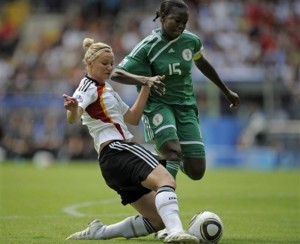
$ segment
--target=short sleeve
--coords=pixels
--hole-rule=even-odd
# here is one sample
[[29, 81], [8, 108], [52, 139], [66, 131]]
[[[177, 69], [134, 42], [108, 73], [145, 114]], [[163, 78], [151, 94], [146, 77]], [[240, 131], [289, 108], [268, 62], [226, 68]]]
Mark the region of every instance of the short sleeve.
[[95, 86], [89, 86], [86, 90], [78, 89], [74, 92], [73, 97], [77, 99], [78, 103], [78, 106], [82, 107], [85, 110], [87, 107], [89, 105], [95, 101], [96, 101], [97, 97], [97, 91]]
[[136, 52], [132, 52], [128, 55], [118, 64], [117, 68], [122, 69], [126, 71], [134, 74], [139, 75], [151, 76], [151, 66], [145, 50], [143, 48]]
[[204, 49], [201, 49], [201, 50], [195, 53], [193, 57], [194, 62], [195, 60], [199, 60], [200, 59], [202, 55], [202, 50]]
[[194, 62], [195, 60], [199, 60], [201, 57], [203, 53], [203, 49], [204, 49], [203, 45], [200, 39], [200, 38], [197, 37], [196, 40], [195, 48], [195, 52], [193, 58]]

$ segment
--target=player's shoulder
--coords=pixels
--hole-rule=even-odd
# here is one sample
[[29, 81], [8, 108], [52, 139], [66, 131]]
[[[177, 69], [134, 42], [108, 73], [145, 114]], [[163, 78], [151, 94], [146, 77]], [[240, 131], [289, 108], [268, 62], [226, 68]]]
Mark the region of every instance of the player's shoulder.
[[198, 40], [196, 41], [200, 40], [200, 37], [194, 33], [188, 30], [184, 30], [181, 36], [184, 38], [189, 39]]
[[[159, 37], [159, 33], [155, 30], [153, 30], [149, 35], [145, 37], [137, 44], [135, 46], [127, 57], [133, 57], [138, 55], [141, 56], [147, 56], [149, 52], [152, 48], [157, 42], [157, 40], [162, 39]], [[122, 60], [125, 61], [127, 60]]]
[[183, 43], [192, 47], [192, 46], [194, 47], [196, 52], [202, 49], [203, 49], [203, 44], [201, 40], [197, 34], [190, 32], [192, 31], [185, 30], [184, 31], [181, 36], [179, 40], [179, 42]]
[[146, 47], [150, 47], [155, 43], [157, 43], [157, 41], [162, 39], [161, 33], [160, 29], [154, 29], [150, 34], [143, 38], [143, 40], [138, 44], [143, 45]]
[[106, 80], [105, 85], [106, 90], [111, 91], [115, 92], [114, 91], [114, 89], [112, 85], [107, 81]]
[[98, 85], [97, 81], [96, 81], [91, 78], [87, 76], [86, 76], [82, 78], [77, 89], [77, 91], [80, 91], [85, 92], [92, 89], [96, 89], [97, 87], [97, 83]]

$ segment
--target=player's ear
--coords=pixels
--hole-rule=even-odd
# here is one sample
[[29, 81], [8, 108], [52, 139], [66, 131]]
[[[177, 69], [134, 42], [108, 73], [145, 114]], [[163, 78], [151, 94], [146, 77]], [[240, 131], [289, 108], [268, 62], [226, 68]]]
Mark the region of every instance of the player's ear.
[[159, 17], [160, 17], [160, 21], [163, 22], [165, 21], [165, 14], [160, 12]]
[[91, 67], [93, 62], [90, 60], [89, 60], [85, 63], [87, 63], [87, 66]]

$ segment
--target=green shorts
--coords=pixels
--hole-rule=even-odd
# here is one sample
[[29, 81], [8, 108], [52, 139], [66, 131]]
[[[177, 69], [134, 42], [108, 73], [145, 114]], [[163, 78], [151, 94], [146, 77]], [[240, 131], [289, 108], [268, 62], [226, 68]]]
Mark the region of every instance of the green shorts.
[[198, 158], [205, 158], [205, 150], [203, 140], [201, 133], [201, 129], [198, 117], [198, 111], [195, 105], [188, 106], [170, 105], [150, 102], [152, 103], [148, 103], [143, 115], [144, 133], [146, 142], [150, 142], [153, 140], [157, 149], [160, 149], [164, 143], [170, 140], [179, 140], [180, 142], [183, 157]]

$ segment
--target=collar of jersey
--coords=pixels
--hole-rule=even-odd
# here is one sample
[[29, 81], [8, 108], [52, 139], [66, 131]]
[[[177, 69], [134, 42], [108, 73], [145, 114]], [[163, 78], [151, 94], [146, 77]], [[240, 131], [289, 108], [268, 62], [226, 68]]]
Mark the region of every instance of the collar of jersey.
[[167, 40], [163, 37], [161, 28], [156, 28], [158, 29], [155, 29], [151, 32], [156, 36], [157, 36], [162, 40], [166, 41], [167, 42], [174, 42], [178, 40], [181, 36], [183, 34], [179, 35], [176, 39], [171, 40]]
[[94, 83], [95, 83], [96, 86], [105, 86], [105, 82], [104, 84], [101, 84], [96, 80], [92, 78], [87, 75], [86, 74], [86, 78], [90, 80]]

